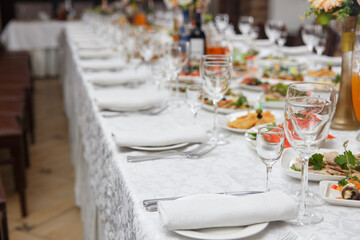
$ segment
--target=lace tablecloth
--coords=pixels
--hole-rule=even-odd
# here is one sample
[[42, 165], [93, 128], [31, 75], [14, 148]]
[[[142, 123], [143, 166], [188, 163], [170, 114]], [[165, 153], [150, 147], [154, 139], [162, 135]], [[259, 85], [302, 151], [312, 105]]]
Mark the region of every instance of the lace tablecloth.
[[[161, 225], [157, 213], [146, 212], [141, 203], [144, 199], [202, 193], [212, 193], [228, 191], [251, 190], [263, 190], [265, 186], [266, 169], [254, 150], [250, 148], [243, 135], [234, 133], [227, 138], [229, 144], [219, 147], [201, 159], [195, 159], [178, 158], [138, 163], [129, 163], [125, 160], [127, 155], [141, 153], [127, 148], [117, 148], [111, 136], [110, 122], [115, 120], [102, 117], [93, 101], [95, 88], [86, 79], [86, 73], [79, 66], [79, 60], [76, 53], [77, 49], [68, 34], [83, 27], [80, 23], [73, 23], [68, 25], [65, 33], [61, 39], [61, 53], [64, 70], [62, 78], [64, 90], [65, 108], [69, 121], [69, 130], [71, 134], [72, 153], [76, 175], [76, 201], [81, 206], [84, 225], [85, 239], [129, 240], [189, 239], [165, 230]], [[359, 239], [360, 209], [325, 204], [316, 208], [316, 211], [324, 215], [324, 221], [319, 224], [311, 226], [295, 226], [282, 222], [272, 222], [264, 231], [247, 239], [279, 239], [290, 230], [297, 232], [304, 239], [315, 233], [320, 239]], [[298, 190], [300, 181], [286, 176], [278, 163], [274, 166], [271, 178], [272, 188], [285, 191]], [[351, 148], [355, 152], [359, 151], [359, 147], [354, 140], [357, 132], [350, 132], [330, 131], [337, 138], [329, 143], [330, 147], [340, 147], [343, 141], [347, 139], [351, 140]], [[211, 129], [212, 121], [212, 113], [201, 110], [196, 123]], [[191, 111], [184, 105], [179, 109], [169, 109], [160, 114], [172, 115], [180, 112], [185, 117], [191, 118]], [[319, 191], [318, 182], [311, 182], [310, 185], [314, 191]], [[244, 92], [251, 97], [256, 98], [258, 93]], [[114, 118], [120, 122], [125, 116]], [[138, 114], [139, 119], [143, 116]]]

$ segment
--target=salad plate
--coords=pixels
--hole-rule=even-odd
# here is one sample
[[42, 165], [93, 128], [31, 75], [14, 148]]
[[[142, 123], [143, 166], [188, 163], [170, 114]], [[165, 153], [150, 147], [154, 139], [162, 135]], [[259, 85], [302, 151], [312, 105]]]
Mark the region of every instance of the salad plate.
[[[280, 160], [280, 165], [283, 172], [287, 175], [294, 178], [301, 179], [301, 171], [296, 171], [291, 168], [292, 165], [296, 162], [296, 158], [300, 157], [298, 155], [293, 148], [285, 148]], [[309, 171], [308, 177], [310, 181], [320, 181], [327, 180], [338, 181], [344, 178], [346, 176], [330, 175], [326, 174], [316, 173]], [[337, 151], [340, 153], [344, 152], [343, 151], [335, 149], [330, 149], [320, 148], [318, 152], [319, 153]]]
[[256, 234], [262, 231], [267, 227], [269, 223], [262, 223], [254, 224], [246, 226], [232, 227], [223, 227], [211, 228], [192, 230], [175, 230], [174, 232], [180, 235], [187, 237], [196, 239], [209, 240], [232, 240], [239, 239], [251, 236]]
[[320, 191], [320, 195], [324, 201], [325, 201], [331, 204], [336, 205], [351, 207], [360, 207], [360, 201], [356, 200], [351, 200], [339, 199], [341, 196], [341, 192], [332, 188], [331, 186], [336, 184], [339, 182], [335, 181], [322, 181], [319, 183]]

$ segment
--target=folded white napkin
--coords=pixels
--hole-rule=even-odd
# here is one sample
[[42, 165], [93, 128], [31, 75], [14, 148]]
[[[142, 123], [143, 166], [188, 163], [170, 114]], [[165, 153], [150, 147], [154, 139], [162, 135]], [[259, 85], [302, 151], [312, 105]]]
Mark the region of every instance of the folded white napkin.
[[301, 46], [288, 47], [286, 46], [282, 47], [281, 50], [285, 55], [303, 55], [308, 53], [307, 47], [303, 45]]
[[186, 114], [182, 111], [178, 111], [171, 114], [165, 114], [151, 116], [149, 115], [132, 115], [123, 117], [111, 118], [107, 118], [106, 120], [110, 127], [115, 141], [118, 146], [148, 146], [153, 147], [164, 146], [182, 143], [192, 143], [203, 142], [207, 140], [207, 131], [200, 126], [194, 126], [192, 117], [190, 114]]
[[100, 72], [88, 73], [85, 75], [88, 80], [94, 84], [101, 86], [112, 86], [125, 84], [130, 83], [141, 83], [145, 81], [150, 76], [148, 68], [142, 67], [144, 68], [139, 68], [138, 70], [130, 69], [124, 69], [123, 71], [113, 72]]
[[77, 43], [77, 46], [79, 50], [103, 50], [110, 49], [109, 46], [102, 42], [96, 41], [82, 41]]
[[94, 58], [92, 59], [101, 58], [108, 58], [114, 55], [114, 51], [113, 51], [110, 49], [93, 49], [89, 50], [80, 50], [79, 49], [78, 54], [81, 59], [89, 59]]
[[136, 111], [148, 109], [158, 106], [162, 105], [165, 100], [165, 93], [161, 92], [157, 93], [155, 87], [146, 87], [135, 89], [119, 87], [112, 88], [108, 88], [100, 89], [94, 92], [95, 101], [100, 109], [104, 109], [116, 111]]
[[170, 230], [185, 229], [199, 229], [203, 228], [241, 226], [264, 222], [295, 219], [298, 212], [297, 203], [291, 197], [280, 191], [275, 191], [265, 193], [238, 197], [234, 196], [215, 194], [197, 195], [172, 201], [162, 201], [158, 203], [158, 207], [161, 221], [166, 229]]
[[122, 69], [123, 68], [127, 65], [125, 61], [121, 59], [117, 58], [112, 58], [110, 59], [105, 59], [107, 60], [102, 59], [98, 59], [84, 60], [80, 61], [80, 66], [85, 70], [99, 71], [110, 70]]

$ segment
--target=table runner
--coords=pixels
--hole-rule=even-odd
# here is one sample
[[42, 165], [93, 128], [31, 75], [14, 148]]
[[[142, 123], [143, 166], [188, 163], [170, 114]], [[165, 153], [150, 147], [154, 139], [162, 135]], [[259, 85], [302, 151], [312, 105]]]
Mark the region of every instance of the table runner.
[[[127, 163], [126, 156], [130, 154], [134, 154], [133, 150], [115, 147], [106, 119], [101, 117], [93, 101], [93, 94], [96, 89], [86, 79], [85, 74], [79, 66], [75, 45], [68, 36], [69, 30], [87, 27], [79, 23], [72, 23], [67, 26], [66, 32], [61, 41], [63, 62], [65, 71], [63, 76], [65, 108], [69, 121], [73, 158], [76, 174], [76, 202], [81, 206], [84, 223], [85, 239], [97, 239], [99, 234], [109, 240], [115, 239], [124, 240], [189, 239], [162, 229], [157, 213], [148, 213], [142, 206], [142, 200], [152, 198], [193, 194], [243, 190], [263, 190], [265, 186], [265, 166], [258, 158], [256, 152], [249, 147], [243, 135], [232, 134], [228, 139], [230, 143], [218, 148], [201, 159], [194, 160], [182, 158], [136, 163]], [[359, 233], [359, 209], [328, 205], [324, 205], [315, 209], [324, 215], [324, 221], [320, 224], [299, 227], [279, 222], [270, 223], [268, 227], [260, 233], [247, 239], [278, 239], [290, 230], [294, 230], [305, 237], [315, 234], [322, 239], [356, 239]], [[287, 191], [299, 189], [299, 180], [288, 177], [280, 171], [280, 163], [274, 165], [271, 180], [272, 188]], [[354, 140], [357, 132], [350, 132], [330, 131], [337, 138], [330, 143], [339, 147], [345, 139]], [[198, 122], [210, 128], [212, 124], [212, 113], [200, 110]], [[100, 225], [95, 233], [89, 231], [94, 225], [94, 217], [98, 211]], [[191, 114], [188, 108], [184, 106], [176, 110], [168, 110], [162, 114], [171, 114], [171, 111], [181, 111], [185, 114]], [[318, 182], [309, 182], [314, 191], [319, 191]], [[79, 162], [83, 158], [88, 168], [82, 169]], [[354, 142], [351, 147], [355, 152], [360, 151]], [[257, 94], [243, 91], [255, 99]], [[91, 203], [99, 211], [91, 209]], [[90, 215], [89, 210], [94, 211]]]

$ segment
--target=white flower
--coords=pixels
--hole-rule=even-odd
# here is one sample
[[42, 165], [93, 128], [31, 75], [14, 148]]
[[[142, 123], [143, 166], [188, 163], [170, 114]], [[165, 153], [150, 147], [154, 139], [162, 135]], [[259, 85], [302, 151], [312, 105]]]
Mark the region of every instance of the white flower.
[[178, 5], [182, 6], [186, 6], [192, 3], [192, 0], [177, 0], [178, 4]]

